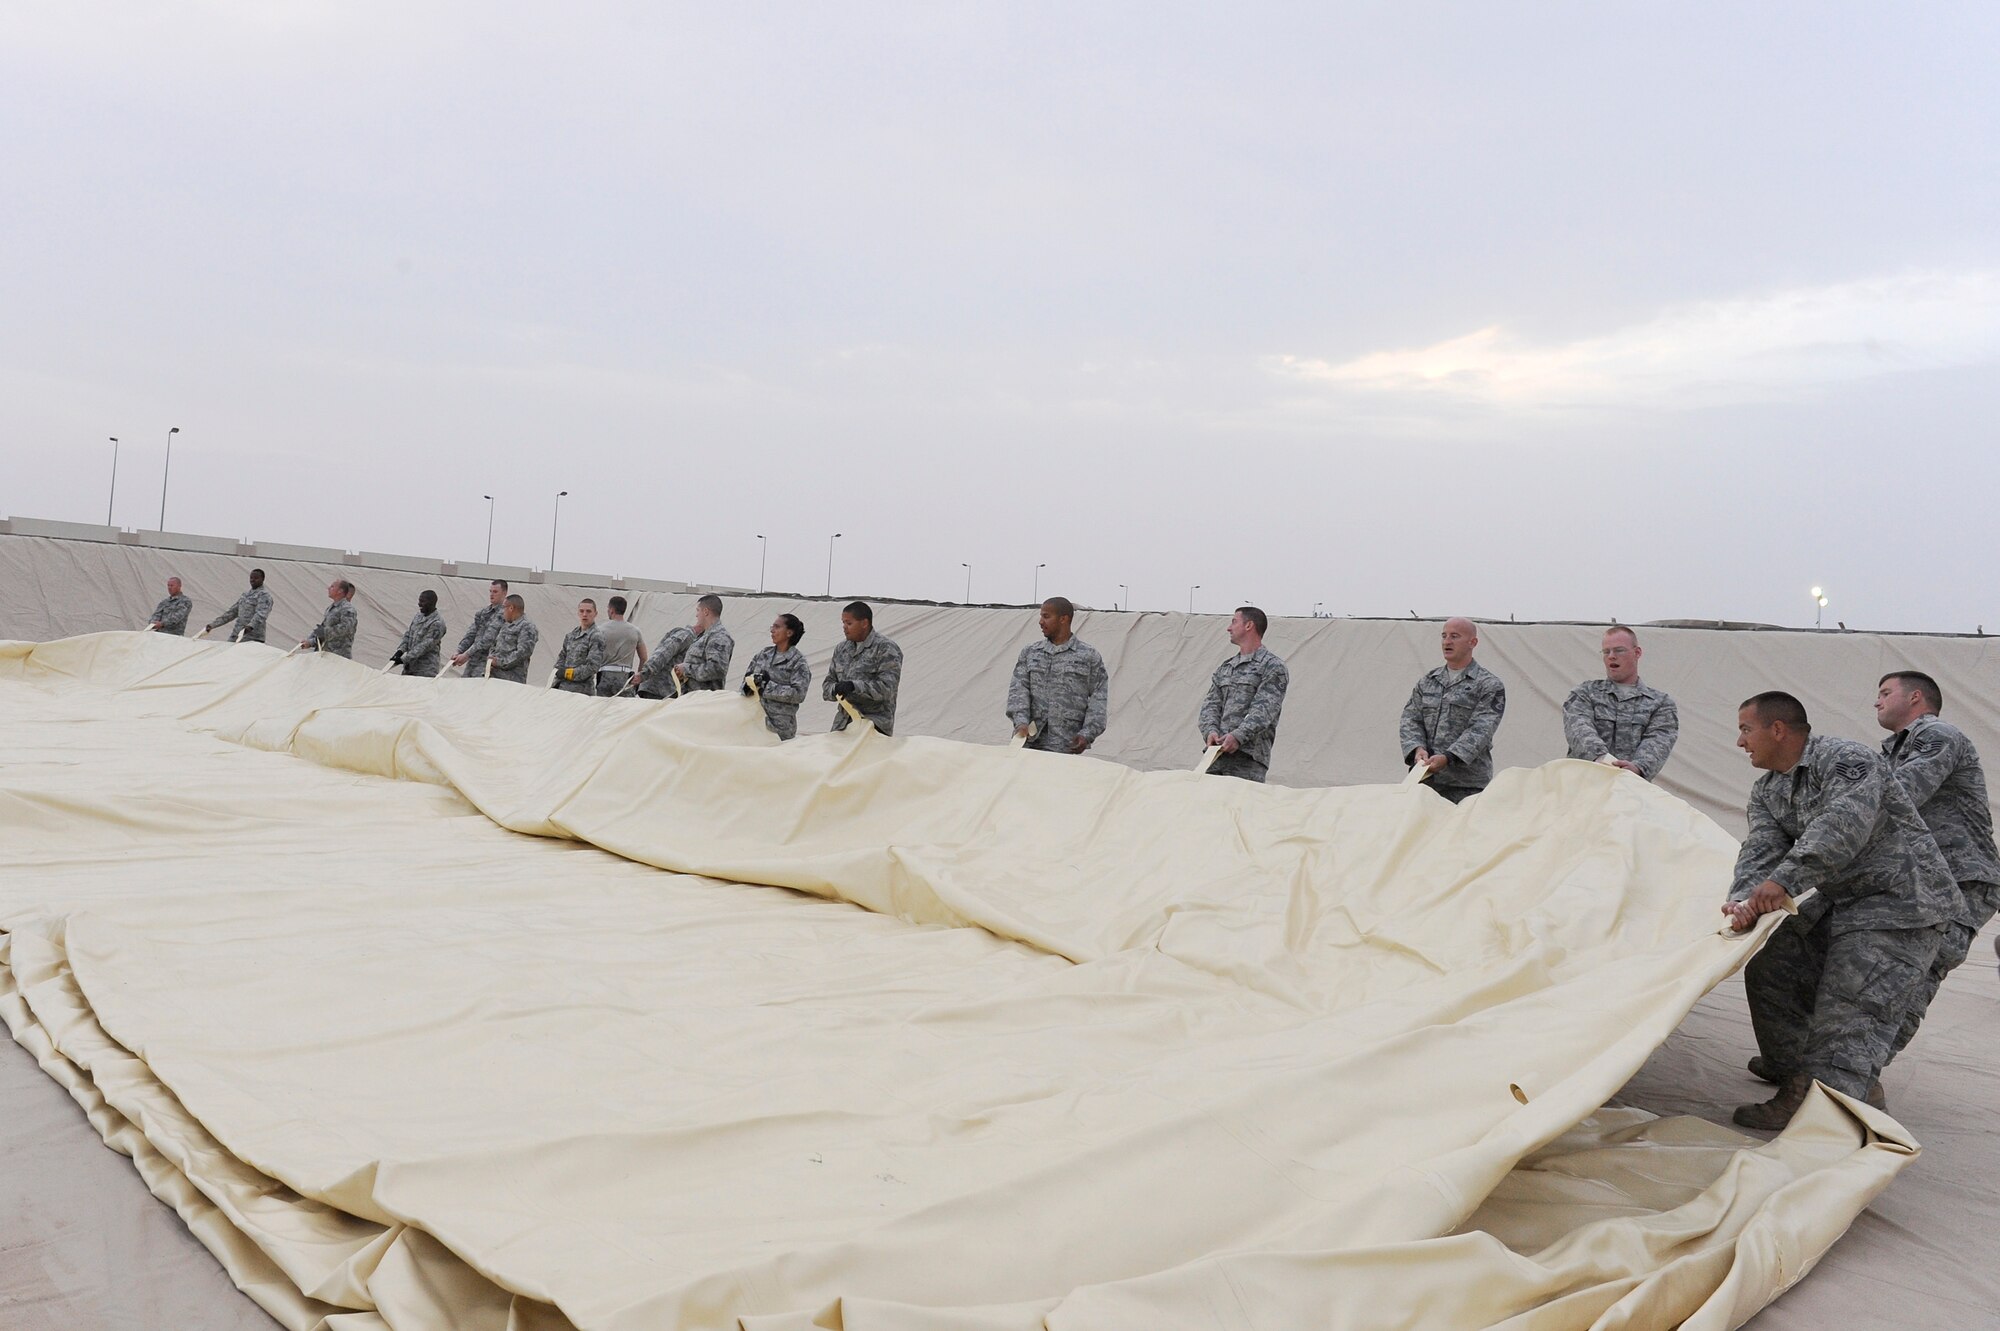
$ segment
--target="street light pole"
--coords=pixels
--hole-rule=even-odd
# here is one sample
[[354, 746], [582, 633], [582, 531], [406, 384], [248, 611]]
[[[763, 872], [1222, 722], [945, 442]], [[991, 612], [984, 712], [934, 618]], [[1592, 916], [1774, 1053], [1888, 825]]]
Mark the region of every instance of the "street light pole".
[[1822, 587], [1814, 585], [1810, 593], [1815, 605], [1815, 629], [1821, 629], [1823, 611], [1829, 602]]
[[826, 595], [830, 597], [831, 593], [831, 573], [833, 564], [834, 542], [841, 538], [844, 533], [836, 532], [831, 535], [829, 541], [829, 551], [827, 565]]
[[963, 604], [970, 605], [970, 599], [971, 573], [969, 563], [962, 562], [961, 566], [966, 569], [966, 587], [964, 600]]
[[1189, 592], [1189, 614], [1194, 613], [1194, 593], [1200, 589], [1200, 584], [1191, 585]]
[[763, 534], [758, 534], [757, 538], [760, 542], [760, 571], [758, 591], [761, 596], [765, 592], [765, 574], [767, 565], [768, 543], [767, 537]]
[[554, 509], [554, 516], [552, 520], [551, 551], [549, 562], [549, 571], [553, 572], [556, 558], [556, 541], [560, 510], [560, 499], [568, 494], [567, 490], [559, 491], [555, 498]]
[[1046, 562], [1036, 564], [1034, 571], [1033, 596], [1035, 604], [1039, 604], [1039, 574], [1041, 570], [1046, 567]]
[[1118, 584], [1124, 597], [1122, 609], [1129, 611], [1131, 607], [1130, 608], [1129, 586], [1125, 584]]
[[119, 438], [110, 436], [108, 440], [114, 444], [114, 453], [111, 471], [110, 486], [110, 492], [107, 501], [107, 518], [106, 525], [111, 527], [113, 520], [112, 513], [115, 500], [115, 492], [119, 445]]
[[164, 518], [166, 507], [168, 483], [171, 461], [171, 448], [174, 436], [180, 432], [180, 427], [171, 427], [168, 435], [165, 465], [163, 471], [161, 505], [158, 531], [165, 531]]
[[485, 562], [490, 565], [491, 561], [491, 547], [495, 504], [493, 495], [487, 494], [481, 497], [489, 502], [489, 526], [486, 543]]

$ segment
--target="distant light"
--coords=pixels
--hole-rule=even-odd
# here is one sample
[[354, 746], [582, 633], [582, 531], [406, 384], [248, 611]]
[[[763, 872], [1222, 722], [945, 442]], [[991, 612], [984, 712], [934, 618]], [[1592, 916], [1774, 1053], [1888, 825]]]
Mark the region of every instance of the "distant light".
[[1816, 600], [1824, 600], [1824, 595], [1823, 588], [1819, 586], [1815, 586], [1811, 588], [1810, 595]]

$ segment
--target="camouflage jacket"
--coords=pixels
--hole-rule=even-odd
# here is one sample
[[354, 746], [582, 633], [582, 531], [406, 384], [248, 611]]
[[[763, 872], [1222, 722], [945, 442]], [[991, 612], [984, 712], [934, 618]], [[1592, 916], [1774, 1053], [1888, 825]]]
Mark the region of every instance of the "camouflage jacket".
[[263, 642], [273, 604], [273, 596], [267, 588], [247, 589], [233, 605], [226, 609], [206, 626], [210, 631], [234, 619], [238, 626], [234, 636], [243, 641]]
[[559, 647], [552, 687], [569, 692], [590, 695], [595, 693], [595, 678], [605, 659], [606, 649], [603, 639], [595, 626], [586, 629], [580, 625], [569, 630]]
[[[832, 701], [836, 684], [845, 681], [853, 685], [847, 700], [884, 735], [892, 735], [903, 659], [899, 645], [872, 629], [859, 643], [843, 638], [835, 648], [823, 687], [823, 698]], [[835, 731], [846, 729], [850, 721], [845, 709], [838, 709], [832, 726]]]
[[398, 650], [402, 655], [402, 666], [405, 676], [434, 677], [441, 671], [441, 646], [447, 631], [441, 616], [435, 611], [427, 613], [419, 611], [411, 620], [398, 644]]
[[1243, 758], [1268, 768], [1289, 679], [1288, 667], [1274, 653], [1261, 645], [1252, 654], [1235, 653], [1216, 668], [1198, 717], [1198, 730], [1204, 739], [1210, 734], [1234, 735]]
[[788, 648], [781, 652], [774, 645], [763, 648], [751, 660], [748, 675], [764, 675], [760, 683], [760, 698], [769, 728], [783, 740], [796, 737], [798, 707], [809, 694], [812, 672], [804, 655], [795, 648]]
[[710, 691], [723, 689], [729, 682], [728, 673], [734, 650], [733, 637], [719, 621], [692, 640], [687, 647], [682, 663], [685, 674], [684, 690], [702, 690]]
[[1667, 693], [1643, 684], [1617, 685], [1604, 678], [1582, 682], [1570, 693], [1563, 707], [1563, 724], [1570, 758], [1593, 762], [1607, 755], [1633, 763], [1647, 780], [1656, 779], [1677, 741], [1679, 724], [1676, 705]]
[[157, 632], [181, 636], [185, 635], [186, 628], [192, 609], [191, 599], [184, 594], [168, 596], [159, 602], [152, 614], [150, 622], [157, 625]]
[[358, 613], [351, 600], [332, 600], [319, 624], [310, 631], [305, 640], [308, 646], [315, 647], [326, 653], [351, 659], [358, 625]]
[[1014, 727], [1039, 724], [1027, 744], [1030, 748], [1070, 754], [1075, 738], [1095, 742], [1106, 729], [1108, 713], [1108, 673], [1100, 653], [1084, 641], [1073, 636], [1060, 646], [1041, 638], [1023, 646], [1014, 666], [1007, 697], [1007, 717]]
[[1834, 932], [1919, 928], [1952, 918], [1965, 908], [1949, 868], [1910, 797], [1879, 754], [1856, 741], [1812, 735], [1796, 765], [1788, 772], [1765, 772], [1753, 786], [1746, 810], [1750, 829], [1737, 858], [1730, 899], [1741, 900], [1766, 879], [1777, 881], [1794, 899], [1815, 888], [1820, 895], [1800, 909], [1808, 925], [1831, 911]]
[[680, 663], [694, 640], [695, 632], [691, 626], [678, 626], [665, 632], [639, 672], [640, 686], [673, 697], [674, 688], [670, 675], [673, 666]]
[[1416, 749], [1448, 754], [1449, 761], [1431, 780], [1434, 785], [1479, 790], [1489, 784], [1494, 772], [1491, 747], [1506, 706], [1505, 687], [1498, 678], [1475, 661], [1469, 663], [1462, 677], [1454, 684], [1446, 667], [1440, 666], [1424, 674], [1413, 689], [1401, 716], [1399, 735], [1405, 764], [1412, 763]]
[[[1882, 750], [1893, 772], [1937, 842], [1957, 882], [2000, 884], [2000, 854], [1996, 854], [1995, 834], [1982, 765], [1974, 745], [1961, 731], [1933, 716], [1924, 716], [1883, 742]], [[1962, 922], [1976, 925], [1980, 922], [1967, 915]]]
[[465, 668], [467, 675], [483, 672], [483, 658], [491, 653], [495, 636], [504, 620], [504, 605], [490, 604], [481, 608], [475, 613], [454, 654], [465, 654], [468, 658]]
[[525, 615], [511, 623], [503, 620], [495, 635], [490, 655], [492, 662], [492, 678], [526, 684], [528, 666], [539, 641], [539, 630]]

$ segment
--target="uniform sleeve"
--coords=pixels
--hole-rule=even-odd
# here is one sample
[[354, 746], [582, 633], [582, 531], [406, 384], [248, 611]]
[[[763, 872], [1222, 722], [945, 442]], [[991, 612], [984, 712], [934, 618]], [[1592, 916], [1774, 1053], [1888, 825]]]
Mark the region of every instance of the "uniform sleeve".
[[1080, 736], [1093, 743], [1104, 733], [1108, 724], [1108, 670], [1100, 654], [1092, 661], [1090, 695]]
[[1029, 663], [1032, 643], [1023, 647], [1018, 655], [1012, 671], [1006, 701], [1006, 714], [1011, 724], [1017, 728], [1029, 724], [1031, 719], [1029, 684]]
[[1399, 728], [1399, 738], [1405, 764], [1412, 762], [1418, 749], [1426, 746], [1429, 738], [1424, 729], [1422, 707], [1422, 689], [1425, 678], [1421, 677], [1413, 688], [1401, 716]]
[[885, 703], [896, 696], [899, 686], [903, 660], [900, 645], [885, 642], [860, 669], [853, 681], [853, 696], [872, 702]]
[[1908, 742], [1911, 756], [1893, 767], [1895, 778], [1908, 794], [1913, 804], [1920, 810], [1937, 792], [1942, 785], [1959, 766], [1960, 758], [1956, 745], [1934, 727], [1928, 727]]
[[1739, 901], [1747, 897], [1760, 884], [1769, 878], [1791, 848], [1791, 838], [1776, 821], [1760, 798], [1754, 793], [1747, 807], [1748, 833], [1739, 850], [1729, 897], [1730, 901]]
[[1596, 761], [1608, 752], [1607, 746], [1596, 730], [1593, 700], [1587, 688], [1580, 684], [1567, 696], [1562, 709], [1563, 728], [1570, 757], [1586, 761]]
[[1211, 677], [1211, 682], [1198, 716], [1198, 731], [1203, 740], [1220, 730], [1223, 702], [1219, 668]]
[[1461, 763], [1469, 764], [1489, 755], [1494, 736], [1504, 714], [1505, 704], [1505, 685], [1495, 678], [1476, 695], [1472, 712], [1464, 729], [1447, 750], [1451, 757]]
[[845, 663], [842, 661], [841, 648], [837, 646], [830, 661], [828, 675], [822, 680], [822, 700], [831, 701], [835, 698], [834, 689], [840, 677], [840, 671]]
[[477, 643], [484, 620], [483, 615], [476, 613], [459, 642], [454, 654], [468, 654]]
[[1832, 890], [1833, 880], [1860, 854], [1871, 838], [1883, 796], [1884, 764], [1873, 761], [1842, 759], [1835, 762], [1829, 778], [1832, 794], [1822, 812], [1807, 825], [1777, 868], [1768, 875], [1795, 898], [1812, 889], [1826, 889], [1828, 898], [1837, 901], [1843, 894]]
[[811, 669], [803, 656], [795, 655], [790, 661], [778, 659], [774, 652], [768, 666], [769, 682], [762, 690], [762, 697], [769, 702], [794, 704], [802, 703], [808, 694], [811, 680]]
[[405, 640], [409, 645], [405, 650], [405, 655], [420, 657], [440, 648], [448, 630], [440, 617], [433, 617], [413, 625], [411, 630], [406, 631]]
[[696, 687], [715, 690], [724, 688], [734, 648], [733, 639], [726, 631], [716, 629], [701, 637], [688, 652], [687, 672], [689, 683]]
[[495, 670], [525, 668], [531, 659], [535, 648], [538, 644], [538, 629], [529, 623], [523, 630], [515, 635], [511, 650], [504, 650], [496, 635], [493, 653]]
[[340, 651], [351, 654], [358, 627], [358, 612], [349, 605], [333, 616], [334, 621], [329, 630], [327, 645], [329, 650]]
[[273, 603], [271, 596], [265, 591], [252, 598], [252, 613], [242, 621], [242, 628], [246, 633], [266, 630]]
[[238, 615], [238, 609], [241, 604], [240, 600], [230, 604], [205, 626], [211, 630], [236, 619]]
[[322, 620], [311, 628], [305, 638], [307, 644], [317, 647], [322, 645], [323, 632], [327, 629], [327, 620], [333, 611], [329, 610]]
[[1677, 707], [1671, 697], [1664, 698], [1650, 718], [1636, 750], [1633, 762], [1642, 776], [1649, 780], [1654, 779], [1664, 767], [1677, 741], [1679, 728]]
[[1232, 732], [1236, 736], [1239, 746], [1252, 746], [1261, 742], [1268, 742], [1278, 723], [1289, 680], [1289, 670], [1282, 662], [1275, 662], [1262, 675], [1251, 701], [1243, 716]]

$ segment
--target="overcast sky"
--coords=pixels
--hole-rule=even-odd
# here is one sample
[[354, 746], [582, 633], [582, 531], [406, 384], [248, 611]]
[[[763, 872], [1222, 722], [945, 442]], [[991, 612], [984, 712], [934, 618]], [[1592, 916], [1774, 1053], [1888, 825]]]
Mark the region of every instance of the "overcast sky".
[[763, 532], [771, 588], [820, 592], [836, 530], [835, 592], [960, 599], [1016, 601], [1040, 592], [1161, 609], [1259, 603], [1274, 613], [1746, 619], [1810, 624], [1812, 583], [1852, 627], [1959, 630], [2000, 625], [1993, 555], [2000, 490], [2000, 8], [1984, 5], [873, 5], [18, 3], [0, 7], [0, 513], [102, 522], [113, 434], [122, 438], [116, 521], [156, 526], [165, 435], [176, 424], [169, 529], [452, 558], [482, 558], [492, 492], [496, 561], [545, 565], [555, 492], [562, 489], [561, 568], [755, 585]]

